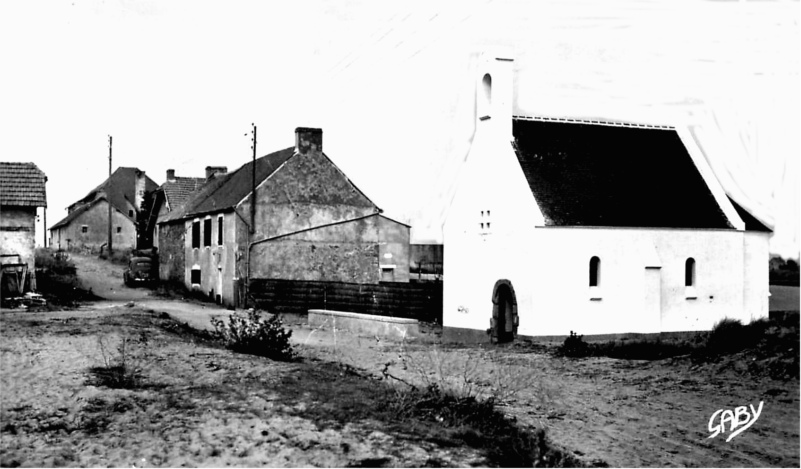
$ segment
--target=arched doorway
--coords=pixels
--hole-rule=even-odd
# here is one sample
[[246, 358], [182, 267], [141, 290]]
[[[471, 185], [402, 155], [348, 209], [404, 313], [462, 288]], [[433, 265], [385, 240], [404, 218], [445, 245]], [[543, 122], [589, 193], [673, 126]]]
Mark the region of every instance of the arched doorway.
[[500, 280], [494, 285], [492, 299], [493, 305], [491, 325], [491, 334], [494, 340], [499, 343], [513, 341], [516, 334], [519, 321], [517, 311], [517, 303], [514, 290], [510, 281], [506, 280]]

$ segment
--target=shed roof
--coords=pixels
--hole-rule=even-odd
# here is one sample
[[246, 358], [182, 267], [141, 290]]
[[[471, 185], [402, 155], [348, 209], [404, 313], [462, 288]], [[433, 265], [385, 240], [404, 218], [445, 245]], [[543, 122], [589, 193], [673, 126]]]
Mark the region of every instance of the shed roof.
[[683, 228], [733, 229], [704, 180], [676, 131], [671, 128], [652, 128], [514, 119], [513, 124], [515, 151], [530, 188], [546, 220], [546, 225], [561, 226], [657, 227]]
[[0, 162], [0, 205], [9, 206], [22, 206], [47, 207], [46, 192], [46, 185], [47, 177], [33, 162]]

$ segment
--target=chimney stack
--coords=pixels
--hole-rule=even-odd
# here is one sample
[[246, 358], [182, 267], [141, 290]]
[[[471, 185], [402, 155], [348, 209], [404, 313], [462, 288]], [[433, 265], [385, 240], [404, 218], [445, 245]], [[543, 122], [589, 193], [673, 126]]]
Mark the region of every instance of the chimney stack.
[[218, 174], [226, 174], [227, 172], [227, 167], [223, 166], [208, 166], [205, 168], [206, 176], [206, 180], [209, 180], [213, 175]]
[[173, 169], [167, 169], [166, 174], [166, 178], [168, 182], [172, 182], [175, 181], [175, 170]]
[[311, 152], [311, 151], [322, 152], [322, 129], [299, 127], [296, 128], [295, 151], [300, 154], [305, 154]]

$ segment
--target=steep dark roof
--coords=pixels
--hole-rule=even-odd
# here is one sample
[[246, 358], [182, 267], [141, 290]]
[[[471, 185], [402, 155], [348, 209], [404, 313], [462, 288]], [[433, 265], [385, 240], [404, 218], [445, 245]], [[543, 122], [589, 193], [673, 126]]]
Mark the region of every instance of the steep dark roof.
[[[165, 221], [196, 215], [229, 209], [234, 207], [251, 192], [253, 162], [251, 161], [241, 167], [234, 172], [222, 175], [216, 174], [197, 192], [191, 197], [182, 210], [171, 212], [169, 216], [165, 217]], [[256, 159], [256, 185], [258, 185], [271, 175], [286, 161], [294, 154], [294, 147], [290, 147]]]
[[739, 216], [745, 224], [746, 231], [757, 231], [770, 233], [773, 231], [760, 221], [729, 196], [729, 199]]
[[0, 205], [13, 206], [24, 206], [43, 207], [47, 206], [45, 185], [47, 178], [43, 172], [33, 163], [5, 162], [0, 162]]
[[198, 191], [206, 182], [205, 178], [177, 177], [172, 181], [168, 180], [160, 187], [163, 191], [168, 204], [171, 210], [175, 210], [183, 206], [194, 192]]
[[[99, 198], [104, 198], [104, 194], [107, 192], [113, 206], [127, 216], [127, 202], [134, 204], [136, 199], [136, 180], [138, 176], [145, 173], [137, 168], [129, 167], [119, 167], [113, 172], [111, 176], [81, 199], [70, 206], [71, 210], [84, 204], [90, 203]], [[151, 179], [145, 175], [145, 192], [155, 191], [159, 186]]]
[[547, 225], [572, 226], [706, 228], [733, 229], [703, 179], [675, 130], [560, 122], [546, 122], [535, 120], [513, 119], [513, 132], [518, 160], [537, 202], [545, 217]]

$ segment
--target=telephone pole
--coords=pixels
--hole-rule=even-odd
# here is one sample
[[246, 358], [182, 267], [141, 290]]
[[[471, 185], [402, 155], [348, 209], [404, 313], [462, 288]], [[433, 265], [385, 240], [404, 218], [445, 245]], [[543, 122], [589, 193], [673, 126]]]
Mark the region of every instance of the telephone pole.
[[109, 154], [108, 158], [109, 162], [109, 176], [106, 183], [105, 192], [108, 208], [108, 238], [107, 242], [108, 254], [109, 259], [111, 259], [113, 238], [112, 231], [112, 205], [110, 191], [112, 168], [112, 136], [109, 135]]
[[251, 210], [251, 233], [255, 233], [255, 225], [256, 203], [256, 161], [257, 129], [256, 125], [252, 124], [253, 129], [252, 148], [253, 152], [252, 157], [252, 181], [251, 202], [250, 206]]

